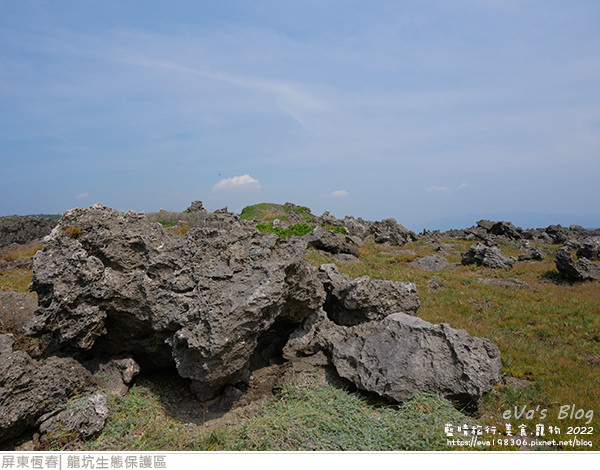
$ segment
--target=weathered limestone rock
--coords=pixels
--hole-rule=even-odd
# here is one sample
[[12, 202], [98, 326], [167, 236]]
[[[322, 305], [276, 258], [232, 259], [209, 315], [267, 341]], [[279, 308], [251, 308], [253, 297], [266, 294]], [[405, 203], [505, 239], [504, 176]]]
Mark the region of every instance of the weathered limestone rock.
[[[331, 360], [341, 376], [360, 387], [399, 402], [414, 393], [428, 392], [462, 400], [476, 400], [494, 383], [499, 354], [491, 343], [446, 326], [405, 319], [417, 315], [420, 303], [415, 283], [346, 277], [332, 263], [316, 269], [304, 257], [311, 237], [294, 237], [284, 240], [273, 234], [262, 233], [225, 209], [209, 215], [200, 204], [191, 204], [191, 213], [202, 215], [202, 224], [179, 237], [141, 214], [119, 212], [98, 204], [89, 208], [67, 211], [34, 258], [34, 275], [31, 286], [38, 294], [39, 305], [27, 333], [42, 338], [48, 353], [58, 352], [75, 356], [87, 367], [86, 378], [93, 372], [96, 385], [107, 386], [109, 393], [123, 393], [139, 368], [149, 371], [173, 365], [181, 377], [188, 378], [197, 397], [206, 401], [225, 391], [225, 402], [239, 398], [249, 386], [251, 374], [284, 358], [292, 361], [316, 357], [316, 363]], [[369, 232], [381, 242], [399, 245], [411, 239], [412, 234], [391, 219], [368, 225]], [[47, 429], [66, 421], [56, 413], [39, 422]], [[323, 229], [321, 240], [330, 235], [340, 235]], [[107, 377], [107, 384], [98, 383], [100, 377]]]
[[344, 328], [331, 324], [320, 332], [321, 341], [330, 352], [332, 362], [340, 376], [353, 382], [359, 389], [375, 393], [396, 402], [401, 402], [418, 393], [432, 393], [460, 403], [477, 403], [500, 379], [501, 358], [498, 348], [487, 339], [472, 337], [463, 330], [456, 330], [446, 324], [434, 325], [404, 313], [395, 313], [381, 320]]
[[495, 223], [489, 228], [489, 232], [494, 235], [503, 236], [509, 239], [516, 240], [520, 239], [521, 235], [522, 229], [516, 227], [510, 222], [501, 221]]
[[533, 260], [539, 261], [544, 259], [545, 254], [543, 250], [528, 242], [524, 247], [526, 251], [518, 256], [518, 261], [522, 261]]
[[381, 221], [378, 221], [371, 223], [371, 234], [373, 234], [376, 243], [402, 246], [408, 242], [416, 240], [416, 235], [397, 222], [394, 218], [389, 218]]
[[324, 251], [331, 254], [349, 254], [358, 257], [360, 253], [358, 249], [347, 236], [327, 229], [321, 226], [317, 226], [317, 227], [302, 237], [309, 247]]
[[34, 313], [37, 308], [37, 300], [31, 295], [23, 293], [0, 291], [0, 317], [3, 327], [12, 331], [22, 330], [25, 326], [33, 317]]
[[462, 265], [476, 264], [492, 268], [512, 269], [513, 266], [516, 261], [514, 257], [504, 255], [496, 246], [488, 246], [478, 242], [469, 248], [466, 252], [462, 254]]
[[93, 374], [93, 380], [97, 386], [105, 390], [112, 395], [123, 396], [129, 391], [129, 385], [136, 375], [140, 373], [141, 369], [139, 365], [133, 358], [127, 357], [122, 358], [100, 359], [93, 359], [82, 364]]
[[91, 385], [91, 374], [80, 364], [72, 358], [61, 358], [53, 356], [43, 360], [32, 359], [25, 351], [13, 351], [13, 344], [12, 335], [0, 335], [0, 442], [16, 437], [32, 426], [40, 416], [67, 401], [70, 396], [81, 392]]
[[44, 249], [35, 256], [32, 287], [38, 294], [40, 307], [29, 329], [30, 334], [43, 337], [51, 348], [86, 356], [109, 357], [123, 355], [134, 357], [144, 369], [157, 369], [175, 364], [181, 376], [195, 381], [195, 389], [205, 398], [218, 392], [221, 387], [247, 381], [252, 356], [270, 330], [291, 330], [323, 305], [325, 293], [315, 268], [305, 259], [306, 243], [299, 237], [294, 240], [282, 240], [273, 234], [264, 234], [223, 210], [218, 213], [222, 224], [192, 229], [183, 238], [170, 234], [159, 225], [150, 223], [144, 215], [132, 212], [122, 213], [98, 204], [86, 209], [72, 209], [64, 214], [59, 224], [45, 240]]
[[593, 262], [586, 258], [580, 258], [575, 261], [567, 247], [562, 247], [557, 250], [555, 262], [557, 269], [561, 275], [568, 279], [576, 281], [600, 280], [600, 264]]
[[204, 207], [202, 201], [193, 201], [187, 209], [188, 214], [189, 213], [193, 213], [197, 212], [202, 213], [208, 213], [208, 212]]
[[441, 271], [450, 267], [451, 266], [447, 259], [440, 255], [435, 254], [419, 258], [408, 264], [409, 265], [425, 271]]
[[348, 276], [340, 273], [334, 264], [320, 265], [319, 271], [328, 296], [324, 307], [330, 319], [339, 324], [348, 326], [373, 320], [379, 320], [392, 313], [400, 311], [416, 316], [420, 303], [415, 283], [410, 282], [397, 282], [385, 280], [373, 280], [367, 277], [352, 279]]
[[576, 254], [578, 258], [586, 258], [590, 260], [600, 260], [600, 237], [590, 237], [583, 240]]
[[48, 217], [34, 216], [23, 216], [16, 215], [8, 217], [0, 217], [0, 248], [6, 247], [12, 244], [23, 244], [40, 239], [49, 234], [53, 227], [57, 225], [57, 220]]
[[317, 224], [344, 227], [347, 231], [349, 237], [356, 240], [363, 240], [369, 236], [373, 236], [375, 242], [381, 244], [385, 244], [401, 246], [418, 238], [415, 233], [407, 229], [392, 218], [385, 219], [380, 221], [367, 221], [360, 218], [357, 219], [351, 216], [347, 216], [343, 219], [337, 219], [328, 212], [325, 212], [322, 216], [314, 217], [312, 222]]
[[46, 414], [39, 418], [37, 423], [41, 434], [46, 434], [64, 430], [74, 431], [82, 437], [88, 439], [98, 434], [104, 427], [105, 422], [109, 415], [109, 409], [108, 396], [103, 392], [99, 392], [92, 395], [74, 399], [65, 404], [64, 408], [59, 408]]

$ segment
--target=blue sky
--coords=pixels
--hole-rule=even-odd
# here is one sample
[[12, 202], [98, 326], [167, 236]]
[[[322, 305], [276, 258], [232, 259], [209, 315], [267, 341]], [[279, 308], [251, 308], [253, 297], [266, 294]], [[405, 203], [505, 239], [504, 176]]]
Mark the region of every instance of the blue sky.
[[555, 0], [288, 1], [284, 0], [226, 1], [84, 1], [0, 0], [0, 215], [54, 213], [100, 203], [123, 211], [184, 210], [192, 200], [202, 200], [209, 211], [224, 207], [237, 212], [250, 203], [287, 201], [309, 206], [316, 215], [328, 211], [342, 219], [346, 214], [374, 221], [390, 217], [410, 228], [443, 228], [430, 221], [447, 218], [522, 214], [515, 222], [525, 228], [539, 213], [555, 217], [555, 223], [600, 223], [600, 1]]

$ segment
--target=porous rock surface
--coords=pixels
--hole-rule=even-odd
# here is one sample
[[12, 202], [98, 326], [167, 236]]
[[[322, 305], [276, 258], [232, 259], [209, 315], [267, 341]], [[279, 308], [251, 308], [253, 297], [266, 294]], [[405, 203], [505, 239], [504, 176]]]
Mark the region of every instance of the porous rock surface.
[[0, 217], [0, 248], [8, 246], [12, 244], [24, 244], [31, 241], [40, 239], [49, 234], [53, 228], [57, 225], [58, 221], [50, 217], [32, 216], [23, 216], [15, 215], [8, 217]]
[[517, 260], [513, 257], [504, 255], [498, 247], [494, 246], [490, 246], [477, 242], [469, 248], [466, 252], [462, 254], [462, 265], [475, 264], [492, 268], [511, 269]]
[[393, 313], [382, 320], [344, 328], [330, 325], [321, 335], [325, 347], [331, 351], [331, 359], [339, 375], [351, 381], [360, 389], [375, 393], [396, 402], [401, 402], [418, 393], [433, 393], [461, 403], [477, 403], [500, 379], [501, 358], [498, 348], [488, 339], [471, 337], [463, 330], [456, 330], [445, 324], [434, 325], [416, 317], [402, 313]]
[[45, 434], [63, 430], [74, 431], [82, 437], [88, 439], [96, 435], [103, 429], [105, 422], [109, 415], [109, 402], [108, 395], [103, 392], [98, 392], [94, 394], [71, 400], [63, 407], [58, 408], [40, 417], [37, 422], [40, 433]]
[[46, 359], [37, 360], [30, 357], [26, 352], [13, 350], [13, 342], [12, 335], [0, 335], [0, 442], [16, 437], [35, 424], [36, 420], [42, 415], [58, 405], [67, 401], [70, 396], [81, 392], [89, 386], [92, 375], [74, 358], [53, 356]]
[[367, 221], [361, 218], [355, 218], [351, 216], [347, 216], [343, 219], [337, 219], [327, 211], [323, 215], [313, 218], [313, 222], [318, 224], [344, 227], [350, 237], [358, 239], [364, 239], [372, 235], [375, 243], [401, 246], [411, 241], [415, 241], [417, 237], [415, 233], [407, 229], [393, 218], [390, 218], [378, 221]]
[[206, 226], [193, 229], [183, 237], [169, 234], [158, 224], [151, 224], [144, 215], [132, 212], [122, 213], [98, 204], [86, 209], [73, 209], [63, 214], [60, 223], [44, 241], [44, 249], [35, 255], [32, 287], [38, 294], [40, 308], [29, 328], [29, 334], [45, 338], [51, 350], [99, 356], [131, 355], [146, 369], [159, 368], [175, 364], [180, 375], [193, 380], [198, 395], [207, 399], [225, 385], [248, 381], [251, 357], [268, 331], [293, 328], [324, 303], [325, 293], [314, 267], [305, 260], [305, 243], [300, 239], [285, 241], [272, 234], [259, 233], [253, 226], [235, 220], [223, 229]]
[[562, 247], [557, 250], [555, 262], [556, 268], [563, 277], [569, 280], [576, 281], [589, 281], [591, 280], [600, 281], [600, 264], [583, 257], [579, 257], [576, 261], [567, 247]]
[[320, 265], [319, 272], [328, 295], [324, 307], [331, 319], [341, 325], [349, 326], [373, 320], [380, 320], [392, 313], [403, 312], [416, 316], [421, 303], [417, 291], [415, 283], [411, 282], [397, 282], [386, 280], [373, 280], [365, 276], [353, 280], [348, 276], [339, 272], [335, 264]]

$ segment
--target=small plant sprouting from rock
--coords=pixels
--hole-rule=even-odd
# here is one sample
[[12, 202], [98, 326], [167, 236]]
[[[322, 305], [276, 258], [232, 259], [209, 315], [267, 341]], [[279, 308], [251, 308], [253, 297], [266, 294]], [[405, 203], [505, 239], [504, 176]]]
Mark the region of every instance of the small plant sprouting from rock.
[[83, 228], [79, 226], [68, 226], [64, 228], [64, 232], [68, 237], [76, 239], [77, 238], [83, 233]]

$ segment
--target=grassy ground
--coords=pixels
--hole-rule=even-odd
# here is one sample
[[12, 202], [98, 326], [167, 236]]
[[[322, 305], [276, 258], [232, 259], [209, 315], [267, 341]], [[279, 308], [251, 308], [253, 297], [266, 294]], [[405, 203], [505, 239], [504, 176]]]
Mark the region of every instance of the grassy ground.
[[[507, 422], [511, 424], [515, 435], [520, 432], [519, 426], [526, 425], [528, 431], [535, 431], [536, 424], [544, 424], [546, 440], [558, 436], [547, 433], [550, 426], [560, 428], [562, 441], [575, 437], [591, 441], [595, 450], [600, 449], [600, 290], [600, 283], [590, 282], [568, 284], [559, 282], [553, 259], [553, 253], [557, 247], [543, 246], [549, 252], [544, 260], [517, 262], [512, 270], [500, 270], [471, 266], [460, 266], [440, 272], [426, 272], [409, 266], [408, 261], [434, 253], [430, 245], [421, 240], [404, 246], [396, 254], [371, 243], [361, 248], [362, 263], [340, 264], [340, 271], [355, 277], [366, 275], [375, 278], [416, 282], [422, 304], [418, 316], [432, 323], [447, 323], [474, 336], [486, 337], [498, 346], [502, 354], [503, 374], [520, 379], [523, 387], [507, 386], [499, 387], [487, 396], [479, 417], [484, 424], [504, 429]], [[511, 288], [482, 284], [475, 280], [482, 278], [516, 278], [526, 283], [529, 288]], [[449, 241], [460, 254], [468, 249], [469, 242]], [[315, 264], [330, 261], [313, 252], [310, 257]], [[516, 255], [518, 251], [512, 245], [502, 246], [503, 253]], [[440, 289], [429, 288], [429, 281], [435, 277], [444, 287]], [[456, 254], [447, 258], [458, 263], [461, 257]], [[509, 420], [503, 415], [511, 411]], [[574, 405], [573, 419], [570, 411]]]
[[111, 399], [111, 415], [103, 431], [96, 439], [86, 442], [75, 439], [71, 433], [59, 432], [49, 436], [41, 450], [126, 451], [143, 451], [154, 450], [181, 451], [353, 451], [452, 450], [445, 434], [446, 423], [459, 423], [470, 428], [478, 423], [456, 410], [449, 402], [432, 395], [417, 396], [399, 407], [377, 407], [369, 404], [364, 397], [331, 386], [320, 379], [318, 374], [309, 374], [291, 378], [276, 396], [259, 409], [250, 413], [239, 409], [236, 419], [230, 419], [230, 423], [202, 428], [178, 419], [169, 414], [168, 395], [152, 381], [142, 381], [134, 386], [126, 397]]
[[[490, 450], [517, 450], [522, 425], [529, 437], [557, 441], [556, 446], [520, 447], [529, 450], [600, 450], [600, 293], [600, 282], [560, 283], [552, 256], [557, 247], [547, 246], [548, 254], [544, 260], [517, 262], [511, 271], [457, 265], [442, 272], [427, 272], [409, 266], [411, 260], [434, 253], [434, 248], [423, 239], [392, 251], [369, 242], [360, 248], [360, 263], [338, 263], [340, 271], [354, 277], [367, 275], [374, 278], [416, 282], [422, 304], [418, 316], [433, 323], [447, 323], [472, 335], [488, 338], [498, 346], [502, 355], [502, 373], [511, 380], [499, 385], [485, 399], [477, 416], [468, 416], [452, 408], [449, 403], [436, 397], [420, 396], [399, 407], [373, 406], [359, 395], [336, 389], [318, 380], [291, 381], [266, 405], [252, 411], [238, 410], [230, 422], [205, 427], [172, 414], [172, 394], [151, 381], [140, 379], [125, 398], [111, 397], [112, 413], [102, 434], [92, 441], [81, 442], [66, 434], [53, 436], [44, 445], [44, 449], [115, 450], [435, 450], [462, 449], [448, 444], [447, 425], [452, 423], [455, 437], [459, 426], [480, 426], [484, 438], [495, 440]], [[32, 272], [21, 268], [0, 273], [0, 289], [26, 292]], [[479, 283], [480, 278], [517, 278], [529, 287], [510, 288]], [[471, 242], [446, 241], [453, 249], [444, 256], [457, 264]], [[312, 250], [307, 257], [316, 265], [334, 261]], [[592, 443], [591, 447], [557, 443], [574, 438]], [[514, 245], [500, 247], [507, 254], [519, 254]], [[535, 436], [537, 424], [544, 424], [544, 436]], [[429, 282], [435, 278], [443, 288], [433, 288]], [[512, 427], [513, 441], [505, 430], [508, 422]], [[550, 433], [550, 427], [560, 429], [560, 435]]]

